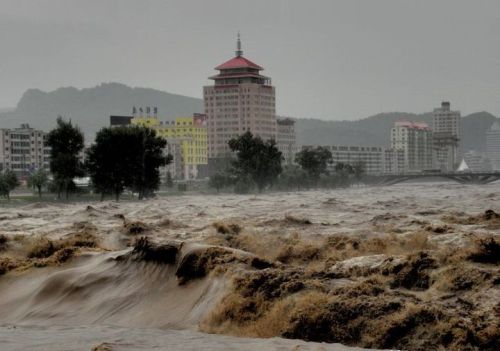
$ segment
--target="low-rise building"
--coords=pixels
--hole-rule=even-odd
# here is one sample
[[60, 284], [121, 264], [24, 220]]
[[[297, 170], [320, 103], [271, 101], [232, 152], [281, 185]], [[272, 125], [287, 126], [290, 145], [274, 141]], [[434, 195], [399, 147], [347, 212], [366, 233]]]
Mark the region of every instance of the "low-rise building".
[[22, 124], [20, 128], [10, 129], [0, 129], [0, 172], [7, 170], [12, 170], [19, 177], [24, 178], [28, 176], [33, 172], [40, 169], [44, 169], [49, 170], [50, 162], [50, 148], [47, 144], [47, 134], [43, 131], [32, 128], [27, 124]]
[[180, 149], [180, 157], [175, 157], [175, 152], [173, 155], [173, 164], [170, 169], [172, 176], [178, 179], [193, 179], [206, 176], [208, 159], [207, 152], [207, 129], [206, 116], [203, 114], [195, 114], [191, 117], [179, 117], [172, 121], [161, 122], [157, 116], [145, 115], [137, 115], [131, 121], [131, 125], [136, 125], [145, 126], [154, 129], [158, 135], [166, 139], [168, 144], [172, 145], [171, 149], [178, 152], [175, 148]]
[[[328, 166], [329, 171], [333, 171], [338, 163], [348, 164], [352, 166], [358, 164], [362, 164], [366, 175], [377, 175], [383, 173], [384, 170], [383, 147], [348, 146], [334, 145], [332, 146], [322, 146], [331, 152], [332, 156], [332, 161]], [[302, 149], [311, 148], [315, 146], [303, 146]]]

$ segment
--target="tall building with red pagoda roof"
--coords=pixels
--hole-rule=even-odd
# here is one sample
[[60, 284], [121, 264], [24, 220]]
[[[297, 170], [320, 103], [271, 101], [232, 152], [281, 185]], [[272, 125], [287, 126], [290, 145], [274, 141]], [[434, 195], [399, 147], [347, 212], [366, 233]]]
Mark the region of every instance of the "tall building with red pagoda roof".
[[214, 81], [214, 85], [203, 87], [204, 93], [205, 112], [208, 124], [208, 150], [209, 164], [211, 159], [227, 158], [231, 153], [227, 143], [231, 139], [249, 131], [265, 140], [276, 139], [277, 129], [275, 110], [275, 89], [271, 84], [271, 79], [260, 74], [263, 68], [244, 57], [241, 48], [241, 41], [238, 33], [236, 56], [216, 67], [219, 73], [209, 78]]

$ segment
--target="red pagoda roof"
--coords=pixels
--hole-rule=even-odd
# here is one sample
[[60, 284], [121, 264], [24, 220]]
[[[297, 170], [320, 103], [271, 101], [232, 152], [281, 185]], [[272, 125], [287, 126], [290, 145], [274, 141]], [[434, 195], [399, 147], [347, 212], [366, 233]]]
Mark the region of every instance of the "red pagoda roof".
[[251, 68], [259, 70], [265, 69], [242, 56], [237, 56], [233, 58], [220, 65], [215, 68], [217, 70], [231, 69], [238, 68]]

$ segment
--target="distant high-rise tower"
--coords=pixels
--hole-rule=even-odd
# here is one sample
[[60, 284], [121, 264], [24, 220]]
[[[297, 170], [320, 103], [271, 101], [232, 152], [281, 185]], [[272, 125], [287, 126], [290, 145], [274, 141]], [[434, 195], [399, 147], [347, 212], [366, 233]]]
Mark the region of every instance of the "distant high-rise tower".
[[[426, 123], [420, 122], [398, 121], [395, 124], [391, 131], [391, 148], [394, 150], [403, 150], [404, 154], [404, 160], [405, 164], [404, 169], [405, 172], [420, 171], [432, 168], [432, 149], [433, 143], [431, 130]], [[397, 157], [397, 153], [393, 153]]]
[[495, 121], [486, 134], [486, 155], [489, 159], [491, 161], [491, 165], [494, 170], [500, 170], [500, 123], [497, 121]]
[[433, 112], [434, 163], [434, 166], [444, 171], [454, 171], [457, 165], [460, 163], [462, 155], [460, 146], [462, 137], [461, 124], [461, 116], [459, 111], [451, 111], [449, 102], [442, 102], [441, 108], [435, 108]]
[[262, 67], [243, 57], [240, 38], [238, 33], [236, 56], [228, 61], [216, 67], [220, 73], [209, 78], [214, 80], [214, 85], [203, 87], [204, 95], [205, 113], [207, 117], [208, 129], [208, 153], [209, 159], [227, 158], [231, 153], [227, 143], [230, 139], [239, 136], [248, 130], [266, 140], [276, 137], [277, 129], [275, 111], [275, 89], [271, 84], [271, 79], [260, 74]]

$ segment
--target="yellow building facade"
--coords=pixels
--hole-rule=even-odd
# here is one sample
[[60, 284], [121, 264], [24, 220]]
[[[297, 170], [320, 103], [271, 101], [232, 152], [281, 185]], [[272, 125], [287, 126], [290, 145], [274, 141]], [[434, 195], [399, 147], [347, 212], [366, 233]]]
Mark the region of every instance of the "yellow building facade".
[[180, 157], [174, 157], [174, 168], [170, 171], [176, 174], [173, 177], [185, 179], [193, 179], [198, 177], [201, 167], [206, 166], [208, 162], [207, 147], [207, 134], [206, 117], [202, 114], [196, 114], [191, 117], [179, 117], [171, 122], [161, 122], [157, 117], [151, 116], [136, 116], [131, 120], [131, 124], [148, 127], [155, 130], [158, 135], [166, 139], [170, 150], [174, 147], [180, 148]]

